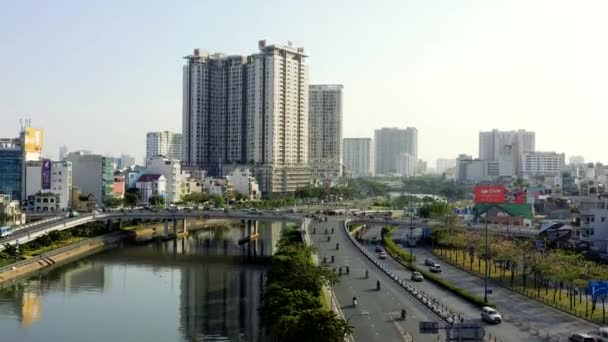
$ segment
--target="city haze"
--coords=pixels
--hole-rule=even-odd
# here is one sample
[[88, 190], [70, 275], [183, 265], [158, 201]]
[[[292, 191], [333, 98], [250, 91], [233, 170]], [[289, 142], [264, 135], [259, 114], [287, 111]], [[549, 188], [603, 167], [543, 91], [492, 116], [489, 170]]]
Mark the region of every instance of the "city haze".
[[182, 58], [197, 47], [213, 52], [247, 55], [256, 52], [259, 38], [281, 45], [293, 40], [295, 46], [303, 46], [309, 56], [310, 84], [337, 83], [344, 85], [343, 137], [373, 137], [374, 129], [383, 127], [418, 128], [419, 157], [434, 165], [435, 157], [455, 158], [460, 152], [477, 155], [479, 131], [522, 129], [536, 131], [536, 150], [565, 152], [567, 156], [584, 155], [586, 160], [605, 161], [603, 146], [589, 143], [589, 137], [601, 137], [608, 122], [608, 104], [604, 99], [608, 86], [608, 50], [603, 43], [608, 26], [604, 19], [608, 4], [601, 1], [572, 2], [558, 1], [484, 1], [452, 2], [382, 1], [376, 2], [330, 1], [284, 2], [278, 1], [230, 3], [199, 1], [164, 2], [148, 1], [89, 3], [61, 1], [43, 5], [33, 1], [6, 4], [0, 16], [0, 38], [3, 42], [0, 91], [0, 136], [16, 136], [20, 118], [32, 118], [32, 126], [45, 129], [45, 154], [56, 157], [61, 144], [73, 149], [88, 149], [98, 153], [131, 154], [143, 161], [147, 131], [182, 131]]

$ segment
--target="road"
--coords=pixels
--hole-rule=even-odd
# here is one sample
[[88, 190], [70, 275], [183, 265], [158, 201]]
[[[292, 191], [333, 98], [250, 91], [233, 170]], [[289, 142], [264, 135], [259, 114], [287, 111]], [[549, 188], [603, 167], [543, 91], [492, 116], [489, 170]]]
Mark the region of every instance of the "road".
[[[346, 318], [354, 328], [354, 340], [359, 341], [408, 341], [413, 338], [417, 341], [436, 341], [436, 335], [422, 335], [418, 333], [418, 326], [420, 321], [439, 321], [438, 317], [412, 297], [366, 258], [351, 242], [342, 228], [342, 222], [336, 219], [331, 219], [327, 222], [313, 222], [310, 227], [316, 229], [316, 233], [310, 235], [318, 250], [321, 261], [325, 257], [329, 262], [334, 255], [336, 261], [328, 265], [331, 269], [349, 265], [350, 274], [340, 276], [341, 281], [333, 287], [337, 299]], [[407, 309], [407, 318], [405, 322], [398, 319], [402, 308]], [[375, 291], [376, 280], [380, 280], [382, 287], [380, 291]], [[352, 299], [355, 295], [358, 299], [358, 305], [355, 309], [352, 305]], [[324, 234], [325, 228], [330, 232], [334, 227], [334, 234]], [[365, 279], [365, 270], [369, 270], [369, 279]], [[326, 242], [327, 236], [331, 236], [331, 242]], [[335, 249], [337, 243], [341, 244], [339, 250]]]
[[[580, 319], [498, 286], [490, 286], [493, 292], [488, 299], [495, 302], [505, 321], [498, 326], [493, 328], [499, 336], [528, 336], [532, 339], [521, 339], [523, 340], [567, 341], [568, 336], [575, 332], [588, 332], [597, 330], [598, 326], [585, 320]], [[422, 247], [413, 248], [418, 266], [425, 268], [424, 259], [432, 258], [441, 263], [444, 271], [439, 275], [461, 288], [467, 289], [473, 293], [483, 296], [484, 283], [482, 279], [448, 264], [442, 263], [428, 250]], [[370, 232], [374, 234], [379, 234], [379, 227]], [[519, 335], [514, 335], [514, 328]], [[397, 234], [404, 234], [404, 232], [397, 232]]]
[[[480, 323], [485, 326], [486, 332], [493, 336], [497, 336], [498, 341], [543, 341], [546, 340], [530, 332], [521, 330], [520, 328], [509, 321], [504, 322], [499, 325], [489, 325], [484, 323], [480, 318], [480, 309], [461, 298], [431, 282], [426, 280], [415, 285], [430, 295], [438, 299], [453, 311], [464, 316], [467, 321], [475, 321]], [[388, 266], [402, 278], [409, 278], [412, 273], [393, 259], [389, 257], [384, 264]], [[378, 240], [380, 236], [381, 226], [375, 226], [368, 230], [364, 237], [367, 241], [375, 236]], [[428, 266], [424, 266], [424, 258], [417, 256], [422, 264], [419, 266], [427, 270]], [[374, 251], [375, 245], [370, 243], [367, 250]]]

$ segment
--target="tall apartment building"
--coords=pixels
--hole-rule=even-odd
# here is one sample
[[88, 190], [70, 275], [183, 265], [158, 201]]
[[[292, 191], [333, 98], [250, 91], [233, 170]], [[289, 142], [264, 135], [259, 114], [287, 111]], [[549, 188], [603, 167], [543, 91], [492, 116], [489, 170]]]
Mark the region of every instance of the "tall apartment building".
[[535, 176], [555, 176], [560, 175], [565, 168], [565, 153], [547, 152], [538, 152], [526, 152], [521, 154], [520, 158], [521, 172], [521, 176], [527, 178]]
[[65, 145], [63, 145], [59, 147], [59, 161], [64, 161], [68, 153], [68, 147]]
[[521, 167], [519, 163], [521, 154], [525, 152], [535, 152], [535, 132], [523, 130], [511, 131], [500, 131], [494, 128], [492, 131], [482, 132], [479, 133], [479, 159], [489, 161], [498, 161], [500, 164], [500, 176], [512, 176], [520, 172]]
[[445, 173], [448, 169], [453, 169], [456, 165], [456, 160], [454, 159], [438, 158], [436, 161], [436, 165], [435, 169], [436, 173], [441, 174]]
[[303, 49], [279, 45], [266, 45], [266, 41], [259, 41], [259, 52], [246, 57], [217, 54], [210, 55], [205, 51], [197, 49], [194, 54], [186, 57], [187, 63], [184, 67], [183, 130], [183, 166], [205, 168], [212, 177], [226, 175], [225, 165], [250, 164], [263, 192], [272, 193], [293, 192], [296, 188], [309, 183], [310, 175], [307, 165], [308, 159], [308, 69]]
[[67, 155], [66, 160], [72, 164], [72, 182], [73, 186], [77, 186], [81, 191], [82, 195], [87, 196], [93, 194], [98, 205], [103, 205], [104, 200], [112, 197], [112, 189], [114, 180], [112, 163], [105, 157], [100, 155], [72, 152]]
[[396, 165], [396, 172], [404, 177], [413, 177], [416, 173], [417, 160], [408, 153], [403, 153], [397, 156]]
[[343, 85], [311, 85], [309, 88], [309, 97], [308, 150], [308, 159], [312, 172], [313, 179], [318, 180], [335, 180], [342, 175], [342, 109]]
[[182, 134], [169, 132], [170, 131], [164, 131], [160, 132], [148, 132], [146, 136], [146, 164], [151, 159], [158, 156], [162, 156], [169, 159], [176, 160], [181, 160], [182, 156]]
[[405, 129], [393, 128], [384, 128], [375, 130], [374, 145], [375, 143], [375, 174], [389, 174], [398, 173], [397, 168], [397, 159], [401, 154], [406, 153], [410, 155], [416, 163], [418, 159], [418, 130], [412, 126]]
[[374, 176], [374, 169], [375, 165], [374, 158], [374, 148], [372, 138], [344, 138], [343, 143], [343, 162], [346, 175], [353, 178]]

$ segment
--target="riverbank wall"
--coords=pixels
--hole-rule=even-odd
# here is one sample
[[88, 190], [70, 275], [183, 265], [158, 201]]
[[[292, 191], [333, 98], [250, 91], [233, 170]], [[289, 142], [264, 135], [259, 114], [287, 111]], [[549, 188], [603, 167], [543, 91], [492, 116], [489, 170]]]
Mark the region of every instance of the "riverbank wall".
[[0, 285], [32, 274], [41, 271], [64, 264], [87, 255], [119, 246], [124, 239], [128, 237], [128, 233], [123, 231], [119, 231], [82, 241], [78, 243], [63, 247], [4, 267], [0, 268]]

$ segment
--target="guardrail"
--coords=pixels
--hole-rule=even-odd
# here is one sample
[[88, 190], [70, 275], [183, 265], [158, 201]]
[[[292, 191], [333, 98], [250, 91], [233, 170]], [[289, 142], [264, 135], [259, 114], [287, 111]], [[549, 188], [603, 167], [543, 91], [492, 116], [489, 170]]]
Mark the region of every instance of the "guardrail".
[[434, 298], [424, 293], [424, 291], [417, 289], [407, 281], [399, 277], [395, 274], [371, 253], [360, 244], [356, 240], [348, 231], [348, 225], [351, 220], [345, 220], [343, 229], [345, 233], [351, 241], [360, 251], [364, 255], [381, 270], [411, 295], [424, 305], [435, 314], [444, 321], [449, 324], [456, 322], [457, 316], [463, 318], [465, 316], [461, 314], [456, 315], [454, 311], [450, 310], [443, 304]]

